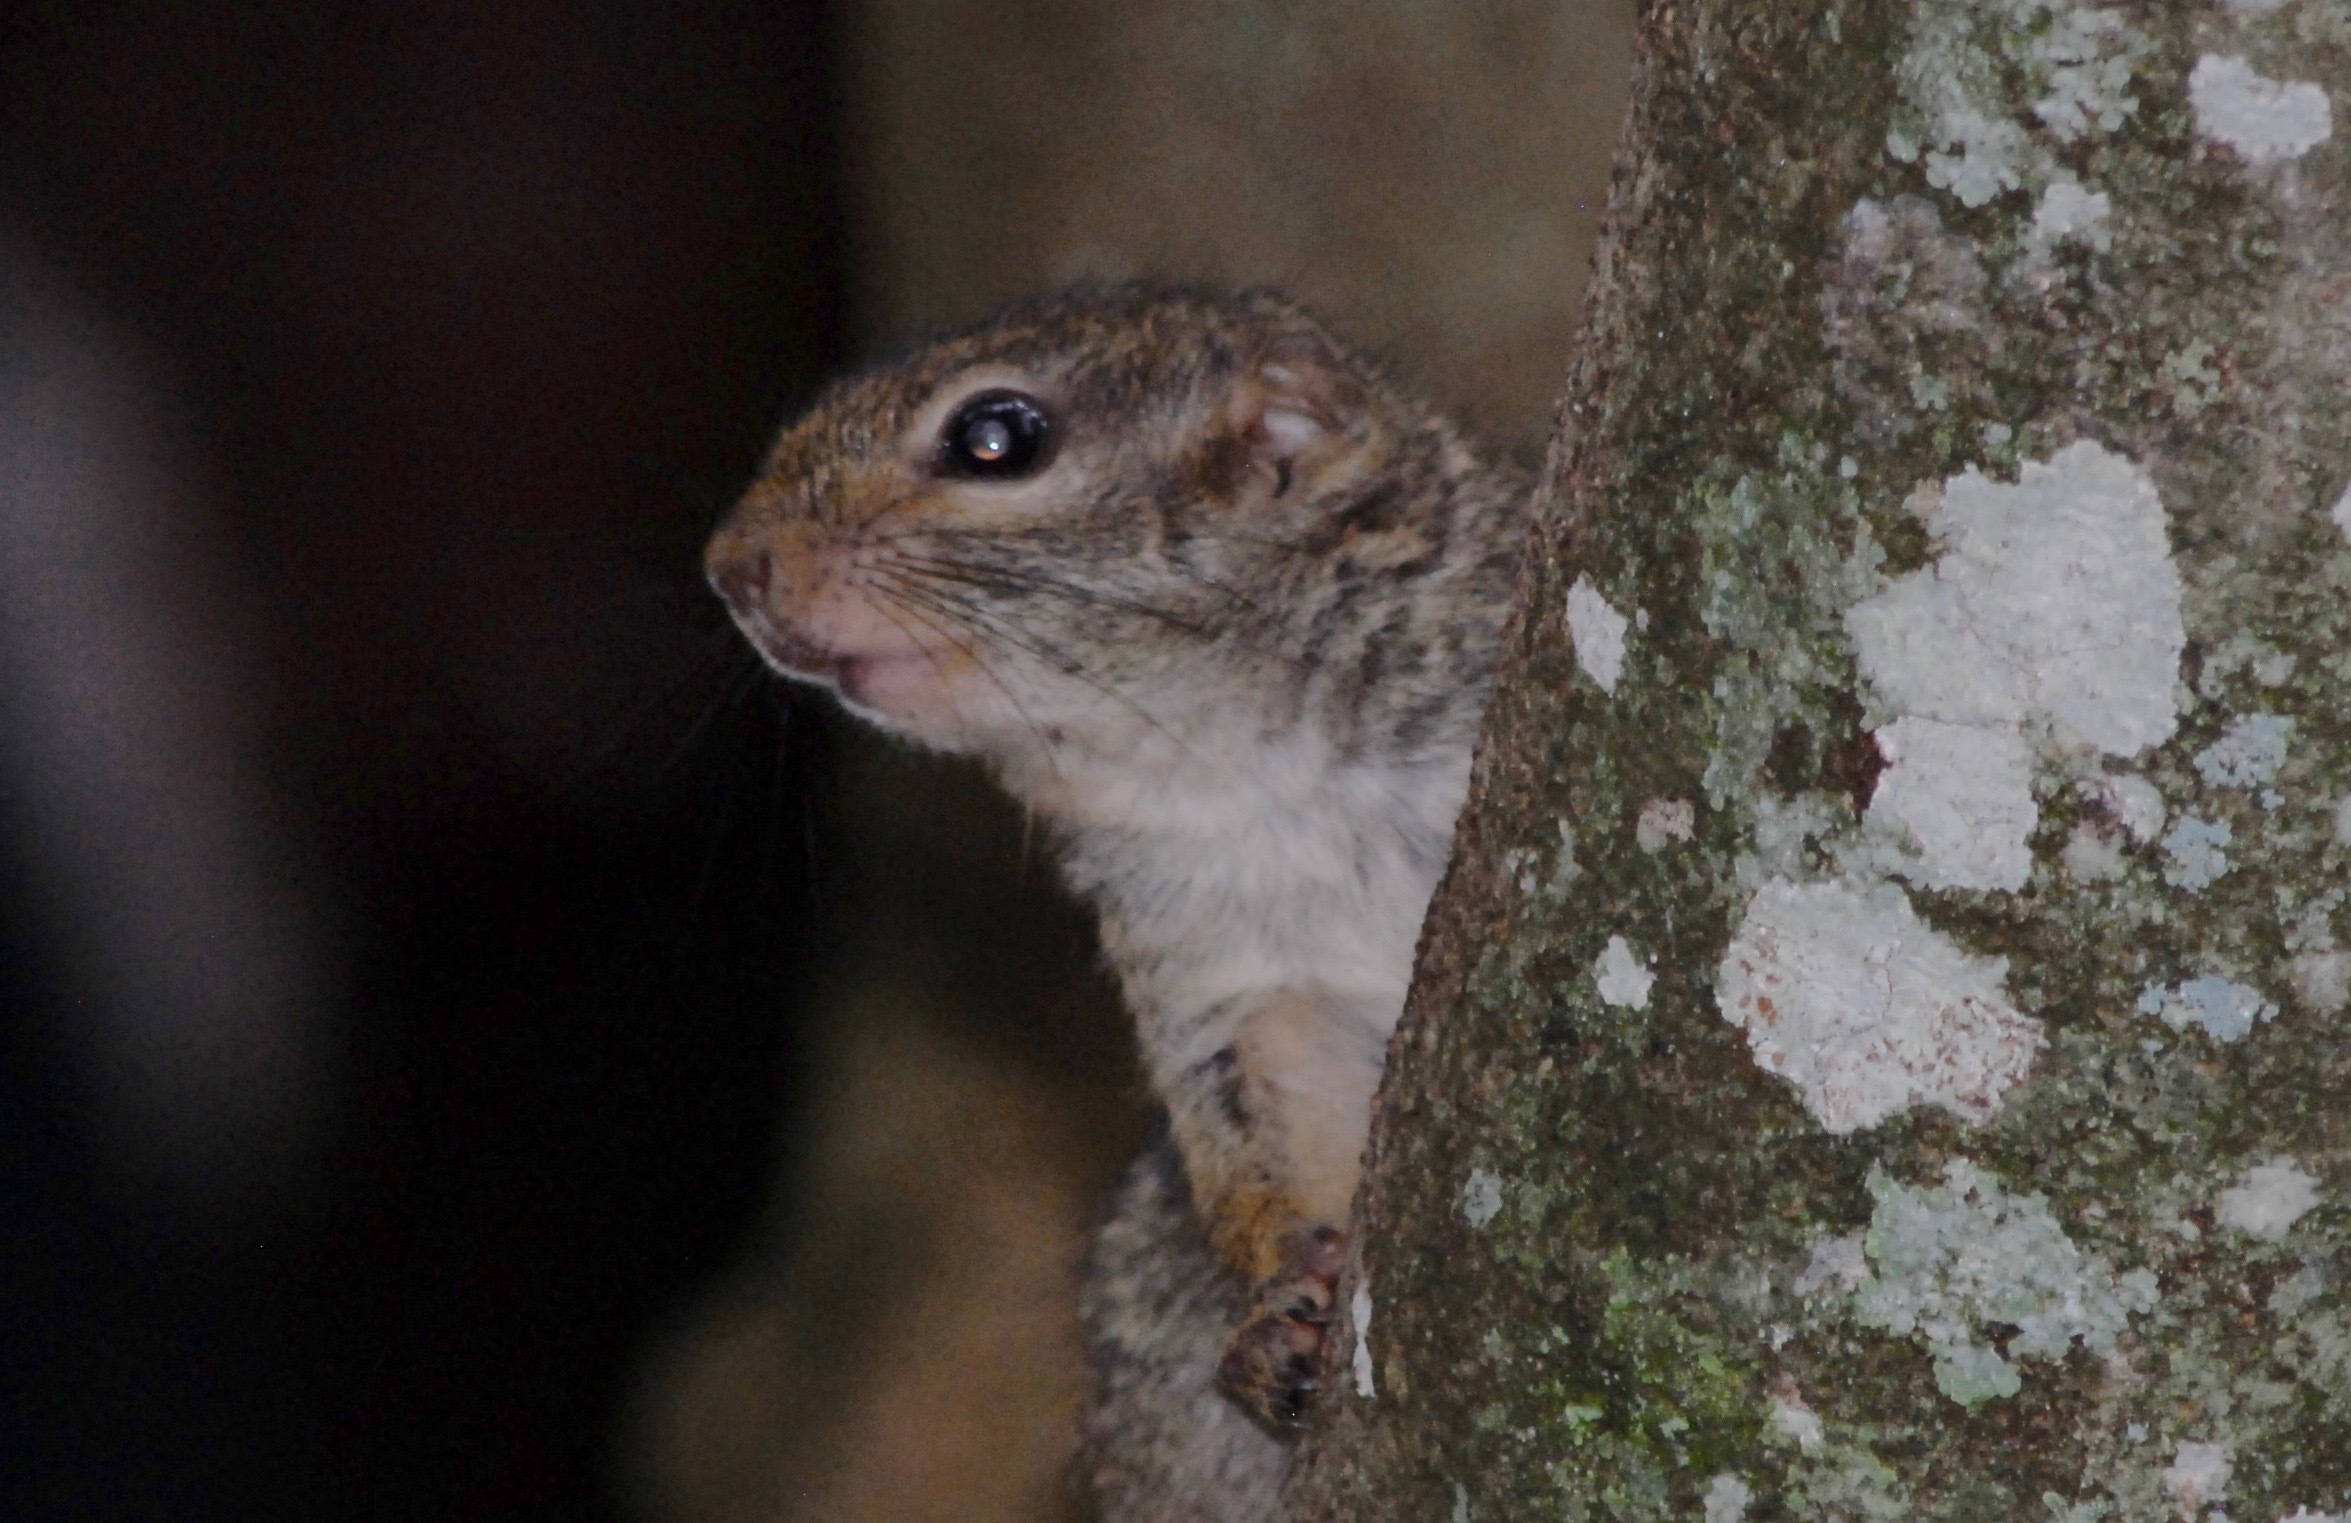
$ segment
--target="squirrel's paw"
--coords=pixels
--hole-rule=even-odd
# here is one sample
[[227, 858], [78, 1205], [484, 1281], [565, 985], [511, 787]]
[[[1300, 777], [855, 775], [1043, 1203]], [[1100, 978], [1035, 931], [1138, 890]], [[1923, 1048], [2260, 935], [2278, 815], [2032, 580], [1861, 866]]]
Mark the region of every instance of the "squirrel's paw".
[[1324, 1227], [1307, 1234], [1289, 1254], [1283, 1272], [1261, 1286], [1251, 1316], [1230, 1338], [1217, 1372], [1221, 1388], [1256, 1419], [1279, 1434], [1299, 1430], [1320, 1383], [1323, 1344], [1336, 1296], [1336, 1281], [1344, 1260], [1344, 1239], [1336, 1229]]

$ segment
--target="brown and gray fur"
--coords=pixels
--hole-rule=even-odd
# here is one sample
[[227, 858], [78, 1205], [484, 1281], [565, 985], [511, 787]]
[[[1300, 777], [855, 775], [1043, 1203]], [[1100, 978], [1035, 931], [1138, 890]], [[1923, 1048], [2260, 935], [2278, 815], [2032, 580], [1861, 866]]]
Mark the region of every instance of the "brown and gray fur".
[[[831, 389], [778, 442], [759, 479], [710, 544], [707, 567], [748, 637], [784, 675], [829, 685], [852, 711], [916, 741], [978, 756], [1053, 829], [1068, 882], [1094, 904], [1174, 1146], [1138, 1165], [1098, 1243], [1084, 1300], [1099, 1382], [1088, 1465], [1113, 1523], [1254, 1517], [1271, 1508], [1285, 1453], [1268, 1433], [1295, 1423], [1315, 1384], [1373, 1092], [1407, 987], [1418, 926], [1450, 846], [1518, 555], [1526, 486], [1283, 297], [1121, 288], [1047, 299]], [[974, 481], [950, 473], [940, 434], [968, 398], [1008, 389], [1037, 400], [1055, 444], [1034, 475]], [[1267, 1428], [1216, 1401], [1218, 1384]]]

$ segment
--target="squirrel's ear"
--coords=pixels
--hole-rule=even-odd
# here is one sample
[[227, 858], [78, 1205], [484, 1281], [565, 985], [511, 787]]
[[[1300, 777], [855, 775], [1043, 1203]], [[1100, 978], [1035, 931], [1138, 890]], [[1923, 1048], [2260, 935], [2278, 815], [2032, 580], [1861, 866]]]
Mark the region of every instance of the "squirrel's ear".
[[1227, 399], [1224, 459], [1227, 493], [1236, 502], [1290, 500], [1321, 491], [1364, 469], [1379, 437], [1371, 398], [1360, 381], [1320, 343], [1288, 341], [1244, 370]]

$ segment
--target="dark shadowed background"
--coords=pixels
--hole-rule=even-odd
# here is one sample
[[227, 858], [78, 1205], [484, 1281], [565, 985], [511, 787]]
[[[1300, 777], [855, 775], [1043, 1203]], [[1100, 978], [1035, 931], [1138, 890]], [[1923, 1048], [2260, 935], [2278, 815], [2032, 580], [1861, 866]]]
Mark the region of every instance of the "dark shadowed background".
[[1083, 916], [1058, 900], [1023, 823], [959, 766], [886, 748], [758, 675], [698, 582], [696, 551], [773, 430], [830, 370], [1059, 280], [1144, 273], [1286, 283], [1516, 448], [1538, 443], [1574, 317], [1627, 46], [1624, 3], [893, 1], [232, 7], [78, 0], [0, 14], [0, 1518], [1009, 1519], [1067, 1515], [1057, 1476], [1078, 1381], [1068, 1286], [1085, 1214], [1147, 1120]]

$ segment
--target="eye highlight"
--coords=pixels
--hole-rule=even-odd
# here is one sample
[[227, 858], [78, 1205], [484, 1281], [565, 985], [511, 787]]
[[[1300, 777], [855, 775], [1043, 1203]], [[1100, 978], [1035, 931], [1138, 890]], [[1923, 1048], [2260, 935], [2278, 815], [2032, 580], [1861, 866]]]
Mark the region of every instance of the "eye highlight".
[[1036, 400], [1016, 391], [992, 389], [969, 398], [947, 419], [939, 439], [938, 468], [941, 474], [954, 477], [999, 480], [1019, 479], [1041, 469], [1051, 456], [1052, 430], [1046, 413]]

